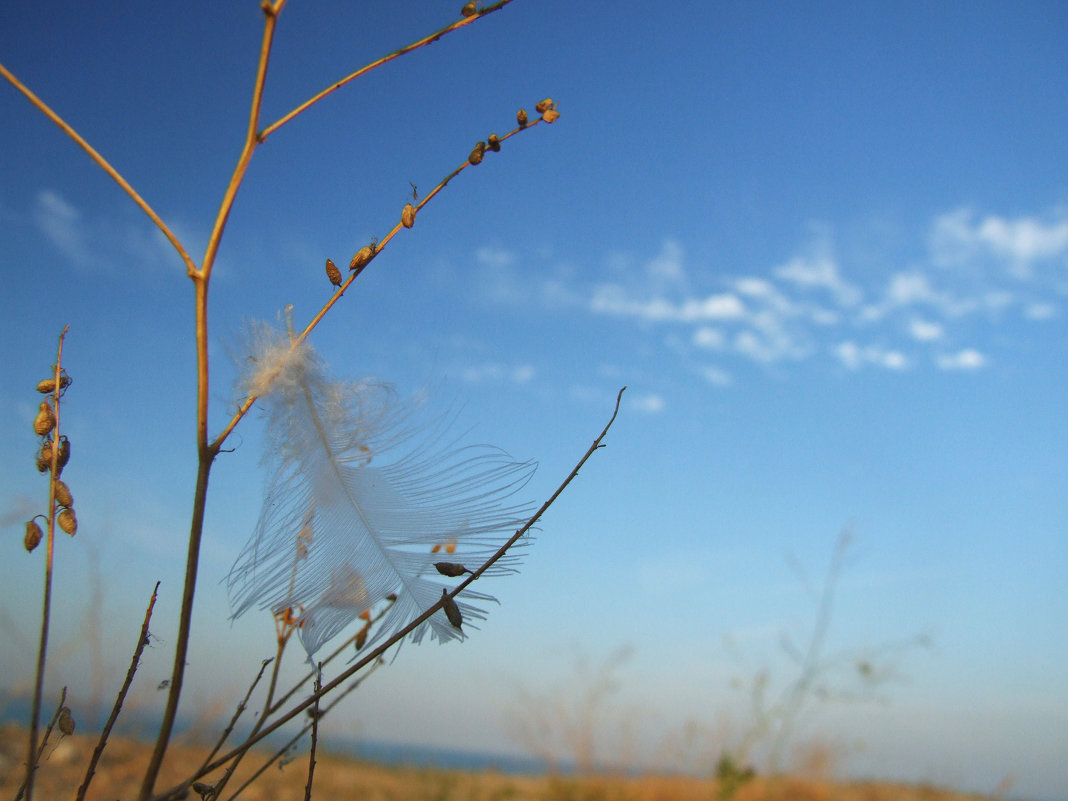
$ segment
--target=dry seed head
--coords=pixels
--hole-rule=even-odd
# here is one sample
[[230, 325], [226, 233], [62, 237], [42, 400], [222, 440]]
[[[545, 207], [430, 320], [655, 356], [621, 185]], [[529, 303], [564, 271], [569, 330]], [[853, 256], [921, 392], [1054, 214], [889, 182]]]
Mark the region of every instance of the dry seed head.
[[51, 456], [52, 450], [50, 441], [46, 440], [43, 444], [41, 450], [37, 455], [36, 460], [36, 465], [39, 472], [43, 473], [50, 469], [51, 465]]
[[69, 508], [63, 508], [56, 519], [60, 527], [64, 532], [73, 537], [76, 533], [77, 529], [77, 520], [73, 509]]
[[479, 141], [469, 156], [468, 160], [470, 164], [475, 165], [481, 163], [486, 147], [485, 142]]
[[498, 137], [495, 133], [488, 136], [488, 149], [495, 152], [500, 152], [500, 142]]
[[34, 432], [40, 436], [45, 436], [51, 431], [55, 424], [55, 415], [50, 404], [46, 401], [42, 401], [39, 406], [39, 410], [34, 422]]
[[528, 123], [528, 118], [527, 113], [524, 109], [520, 109], [517, 113], [517, 123], [520, 128], [525, 128]]
[[340, 271], [332, 260], [328, 258], [326, 261], [325, 270], [328, 277], [332, 284], [339, 287], [342, 283], [342, 275]]
[[63, 706], [60, 711], [58, 722], [58, 727], [62, 734], [69, 736], [73, 734], [75, 730], [75, 722], [68, 707]]
[[73, 500], [70, 490], [67, 484], [61, 480], [57, 479], [55, 483], [55, 499], [62, 507], [73, 507]]
[[410, 229], [413, 227], [416, 216], [416, 211], [411, 203], [407, 203], [402, 210], [401, 222], [404, 227]]
[[448, 593], [443, 587], [442, 598], [442, 603], [446, 616], [451, 624], [458, 629], [462, 629], [462, 615], [454, 599]]
[[477, 4], [474, 0], [470, 0], [472, 1], [467, 3], [461, 8], [461, 13], [463, 17], [470, 17], [477, 13]]
[[551, 98], [547, 98], [536, 104], [536, 111], [542, 113], [553, 108], [554, 104]]
[[[54, 392], [56, 386], [54, 377], [39, 382], [36, 388], [39, 393], [46, 394], [50, 394]], [[60, 378], [60, 389], [64, 390], [71, 384], [71, 378], [63, 373]]]
[[440, 574], [450, 577], [458, 577], [470, 571], [461, 564], [448, 562], [435, 562], [434, 566]]
[[64, 435], [60, 437], [58, 453], [58, 468], [60, 471], [65, 467], [69, 460], [70, 456], [71, 448], [69, 439]]
[[545, 122], [550, 124], [557, 120], [560, 116], [560, 113], [554, 109], [548, 109], [543, 113], [542, 118]]
[[363, 267], [375, 256], [375, 249], [370, 246], [363, 246], [353, 257], [349, 266], [349, 270], [355, 270]]
[[24, 545], [27, 552], [32, 552], [40, 542], [43, 537], [43, 531], [34, 519], [26, 522], [26, 529], [24, 539]]

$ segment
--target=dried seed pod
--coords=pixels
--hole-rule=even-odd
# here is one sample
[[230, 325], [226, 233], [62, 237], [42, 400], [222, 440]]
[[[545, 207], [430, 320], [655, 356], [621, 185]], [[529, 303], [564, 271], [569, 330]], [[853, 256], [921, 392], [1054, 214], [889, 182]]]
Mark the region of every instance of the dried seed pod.
[[214, 797], [215, 787], [210, 784], [202, 782], [194, 782], [191, 787], [191, 789], [204, 799], [211, 797]]
[[68, 707], [61, 707], [57, 725], [62, 734], [69, 736], [74, 733], [76, 724]]
[[55, 483], [55, 499], [62, 507], [73, 507], [73, 502], [72, 495], [67, 484], [61, 480], [57, 479]]
[[69, 439], [65, 435], [61, 436], [58, 451], [58, 469], [61, 471], [66, 465], [70, 458], [71, 448]]
[[550, 109], [543, 112], [542, 118], [545, 122], [550, 124], [557, 120], [560, 116], [560, 113], [554, 109]]
[[[55, 390], [56, 385], [54, 377], [39, 382], [36, 388], [39, 393], [46, 394], [52, 394]], [[66, 389], [70, 384], [72, 379], [65, 374], [61, 374], [60, 381], [60, 387], [61, 391]]]
[[468, 572], [472, 572], [460, 564], [448, 562], [438, 562], [433, 565], [440, 574], [451, 577], [458, 577]]
[[55, 425], [55, 415], [50, 404], [46, 401], [42, 401], [39, 406], [39, 410], [34, 422], [34, 432], [40, 436], [46, 436], [52, 429]]
[[32, 552], [40, 542], [43, 537], [43, 531], [34, 519], [26, 522], [26, 529], [24, 539], [24, 544], [25, 548], [28, 552]]
[[477, 4], [475, 0], [471, 0], [462, 7], [461, 13], [463, 17], [470, 17], [477, 13]]
[[50, 469], [52, 460], [51, 455], [52, 453], [51, 442], [47, 440], [43, 443], [41, 450], [37, 455], [36, 460], [36, 465], [39, 472], [44, 473]]
[[469, 156], [468, 160], [470, 164], [475, 165], [481, 163], [486, 147], [486, 143], [481, 141], [476, 144], [476, 145]]
[[524, 109], [520, 109], [517, 113], [517, 124], [521, 129], [526, 127], [528, 123], [528, 118], [527, 113]]
[[77, 520], [73, 509], [69, 508], [62, 509], [57, 517], [57, 521], [61, 529], [70, 536], [75, 536], [77, 529]]
[[369, 623], [358, 631], [355, 640], [355, 650], [360, 650], [365, 645], [370, 627]]
[[496, 152], [500, 152], [500, 142], [498, 137], [495, 133], [488, 136], [488, 141], [487, 145], [489, 150]]
[[461, 629], [462, 625], [462, 615], [454, 599], [448, 593], [443, 587], [442, 598], [442, 606], [449, 621], [456, 629]]
[[348, 268], [351, 270], [361, 269], [375, 256], [376, 252], [375, 248], [371, 246], [363, 246], [353, 257]]
[[402, 210], [401, 222], [404, 227], [410, 229], [413, 227], [416, 216], [416, 210], [411, 203], [407, 203]]
[[332, 260], [328, 258], [326, 261], [325, 270], [328, 278], [334, 286], [339, 286], [342, 284], [342, 275], [340, 271]]
[[553, 108], [554, 104], [551, 98], [547, 98], [536, 104], [535, 108], [538, 113], [542, 113]]

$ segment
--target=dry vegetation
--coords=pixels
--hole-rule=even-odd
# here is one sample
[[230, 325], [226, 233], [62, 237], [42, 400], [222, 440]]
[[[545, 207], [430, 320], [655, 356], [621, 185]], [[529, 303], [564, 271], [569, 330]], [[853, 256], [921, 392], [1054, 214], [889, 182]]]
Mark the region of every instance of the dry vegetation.
[[[317, 797], [342, 801], [535, 801], [685, 801], [692, 798], [711, 801], [721, 796], [715, 780], [689, 777], [648, 775], [633, 777], [601, 776], [576, 777], [507, 775], [490, 771], [476, 773], [409, 767], [388, 767], [323, 753], [319, 754], [315, 776]], [[980, 797], [927, 787], [879, 783], [833, 783], [825, 780], [789, 778], [768, 781], [758, 777], [731, 796], [738, 801], [977, 801]], [[132, 797], [139, 787], [143, 767], [151, 745], [113, 736], [99, 767], [88, 797], [95, 800]], [[41, 798], [69, 797], [82, 780], [82, 771], [95, 743], [95, 737], [76, 734], [61, 740], [49, 753], [38, 776], [37, 788]], [[305, 759], [299, 759], [280, 769], [273, 765], [264, 776], [241, 794], [250, 801], [270, 801], [302, 797], [307, 776]], [[11, 797], [22, 777], [21, 765], [26, 732], [11, 725], [0, 730], [0, 796]], [[204, 747], [177, 743], [171, 748], [161, 774], [163, 785], [179, 782], [206, 754]]]

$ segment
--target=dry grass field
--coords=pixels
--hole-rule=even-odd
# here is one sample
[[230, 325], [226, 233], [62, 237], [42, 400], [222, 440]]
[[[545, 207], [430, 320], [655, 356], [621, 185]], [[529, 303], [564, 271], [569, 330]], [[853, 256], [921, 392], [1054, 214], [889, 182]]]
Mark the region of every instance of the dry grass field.
[[[313, 796], [324, 801], [685, 801], [714, 801], [721, 796], [715, 780], [672, 776], [614, 777], [515, 776], [492, 772], [475, 773], [408, 767], [389, 767], [323, 754], [317, 758]], [[982, 798], [929, 787], [879, 783], [836, 783], [820, 780], [787, 778], [771, 781], [757, 777], [730, 796], [737, 801], [977, 801]], [[121, 799], [135, 797], [150, 746], [120, 737], [110, 740], [86, 798], [95, 799]], [[38, 799], [73, 798], [82, 779], [85, 765], [96, 739], [76, 734], [59, 743], [43, 763], [35, 784]], [[303, 798], [307, 774], [307, 758], [303, 755], [281, 768], [272, 766], [239, 796], [248, 801], [289, 800]], [[12, 726], [0, 730], [0, 797], [13, 798], [20, 782], [25, 732]], [[170, 751], [158, 787], [168, 787], [204, 758], [204, 747], [178, 744]], [[241, 770], [222, 795], [228, 798], [242, 783]], [[263, 760], [254, 752], [243, 767], [253, 771]]]

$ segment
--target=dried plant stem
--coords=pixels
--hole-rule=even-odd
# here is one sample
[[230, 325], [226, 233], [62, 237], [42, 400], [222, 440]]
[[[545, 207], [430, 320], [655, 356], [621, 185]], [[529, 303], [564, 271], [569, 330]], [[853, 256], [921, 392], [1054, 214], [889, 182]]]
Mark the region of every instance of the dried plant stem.
[[204, 760], [203, 764], [209, 763], [215, 755], [221, 748], [229, 737], [238, 720], [246, 708], [252, 693], [261, 679], [268, 664], [276, 660], [268, 658], [264, 660], [255, 678], [250, 685], [244, 697], [237, 707], [227, 726], [221, 734], [215, 745]]
[[106, 746], [108, 738], [120, 712], [123, 703], [131, 685], [140, 662], [141, 656], [149, 640], [149, 626], [160, 583], [157, 581], [148, 605], [137, 643], [123, 684], [117, 696], [109, 717], [103, 729], [86, 770], [85, 777], [76, 795], [76, 801], [83, 801], [89, 785], [95, 773], [96, 766]]
[[[31, 757], [31, 764], [36, 765], [40, 760], [52, 732], [64, 708], [67, 692], [67, 687], [63, 687], [60, 701], [41, 739], [39, 746], [35, 747]], [[29, 800], [32, 795], [32, 776], [28, 775], [17, 792], [14, 801], [19, 801], [25, 796]]]
[[619, 390], [611, 418], [569, 474], [550, 497], [504, 545], [452, 591], [392, 635], [379, 646], [360, 659], [319, 690], [233, 749], [206, 766], [180, 786], [163, 796], [169, 797], [194, 781], [226, 764], [230, 760], [273, 733], [315, 703], [319, 697], [330, 693], [366, 666], [380, 659], [385, 652], [425, 622], [441, 608], [445, 598], [453, 598], [505, 555], [510, 548], [533, 527], [575, 477], [594, 452], [603, 446], [603, 440], [617, 417], [622, 396], [626, 386]]
[[193, 261], [181, 243], [170, 229], [149, 205], [133, 188], [117, 170], [74, 129], [0, 63], [0, 73], [17, 89], [42, 113], [53, 122], [88, 154], [90, 158], [108, 174], [152, 221], [160, 230], [178, 253], [190, 273], [194, 268]]
[[264, 129], [259, 135], [259, 141], [264, 141], [268, 136], [324, 98], [353, 80], [397, 58], [421, 47], [431, 44], [442, 37], [502, 8], [514, 0], [499, 0], [501, 1], [481, 9], [475, 14], [469, 17], [465, 17], [418, 41], [410, 44], [370, 63], [329, 86]]
[[[348, 278], [338, 287], [330, 298], [305, 327], [301, 333], [292, 339], [291, 348], [296, 348], [306, 339], [326, 314], [341, 298], [347, 289], [371, 262], [368, 261], [351, 272]], [[258, 395], [251, 395], [243, 401], [230, 421], [209, 447], [218, 452], [233, 430], [247, 414], [258, 399]], [[434, 187], [415, 207], [417, 213], [455, 177], [466, 168], [472, 166], [466, 159], [460, 166], [455, 169]], [[404, 226], [399, 221], [375, 246], [376, 258], [390, 241]], [[524, 130], [532, 128], [540, 122], [540, 117], [522, 128], [518, 127], [498, 139], [501, 143]]]
[[42, 606], [42, 617], [28, 745], [25, 786], [27, 801], [32, 799], [35, 772], [37, 765], [37, 738], [43, 690], [50, 620], [56, 515], [56, 483], [59, 469], [61, 396], [62, 392], [62, 354], [64, 339], [70, 326], [65, 326], [59, 337], [54, 374], [53, 409], [55, 420], [51, 433], [52, 438], [47, 527], [46, 560]]
[[320, 699], [322, 667], [321, 661], [317, 668], [317, 673], [314, 685], [315, 701], [311, 711], [311, 744], [309, 754], [308, 776], [305, 791], [304, 801], [311, 801], [312, 790], [316, 760], [316, 751], [318, 739], [318, 726], [320, 714]]

